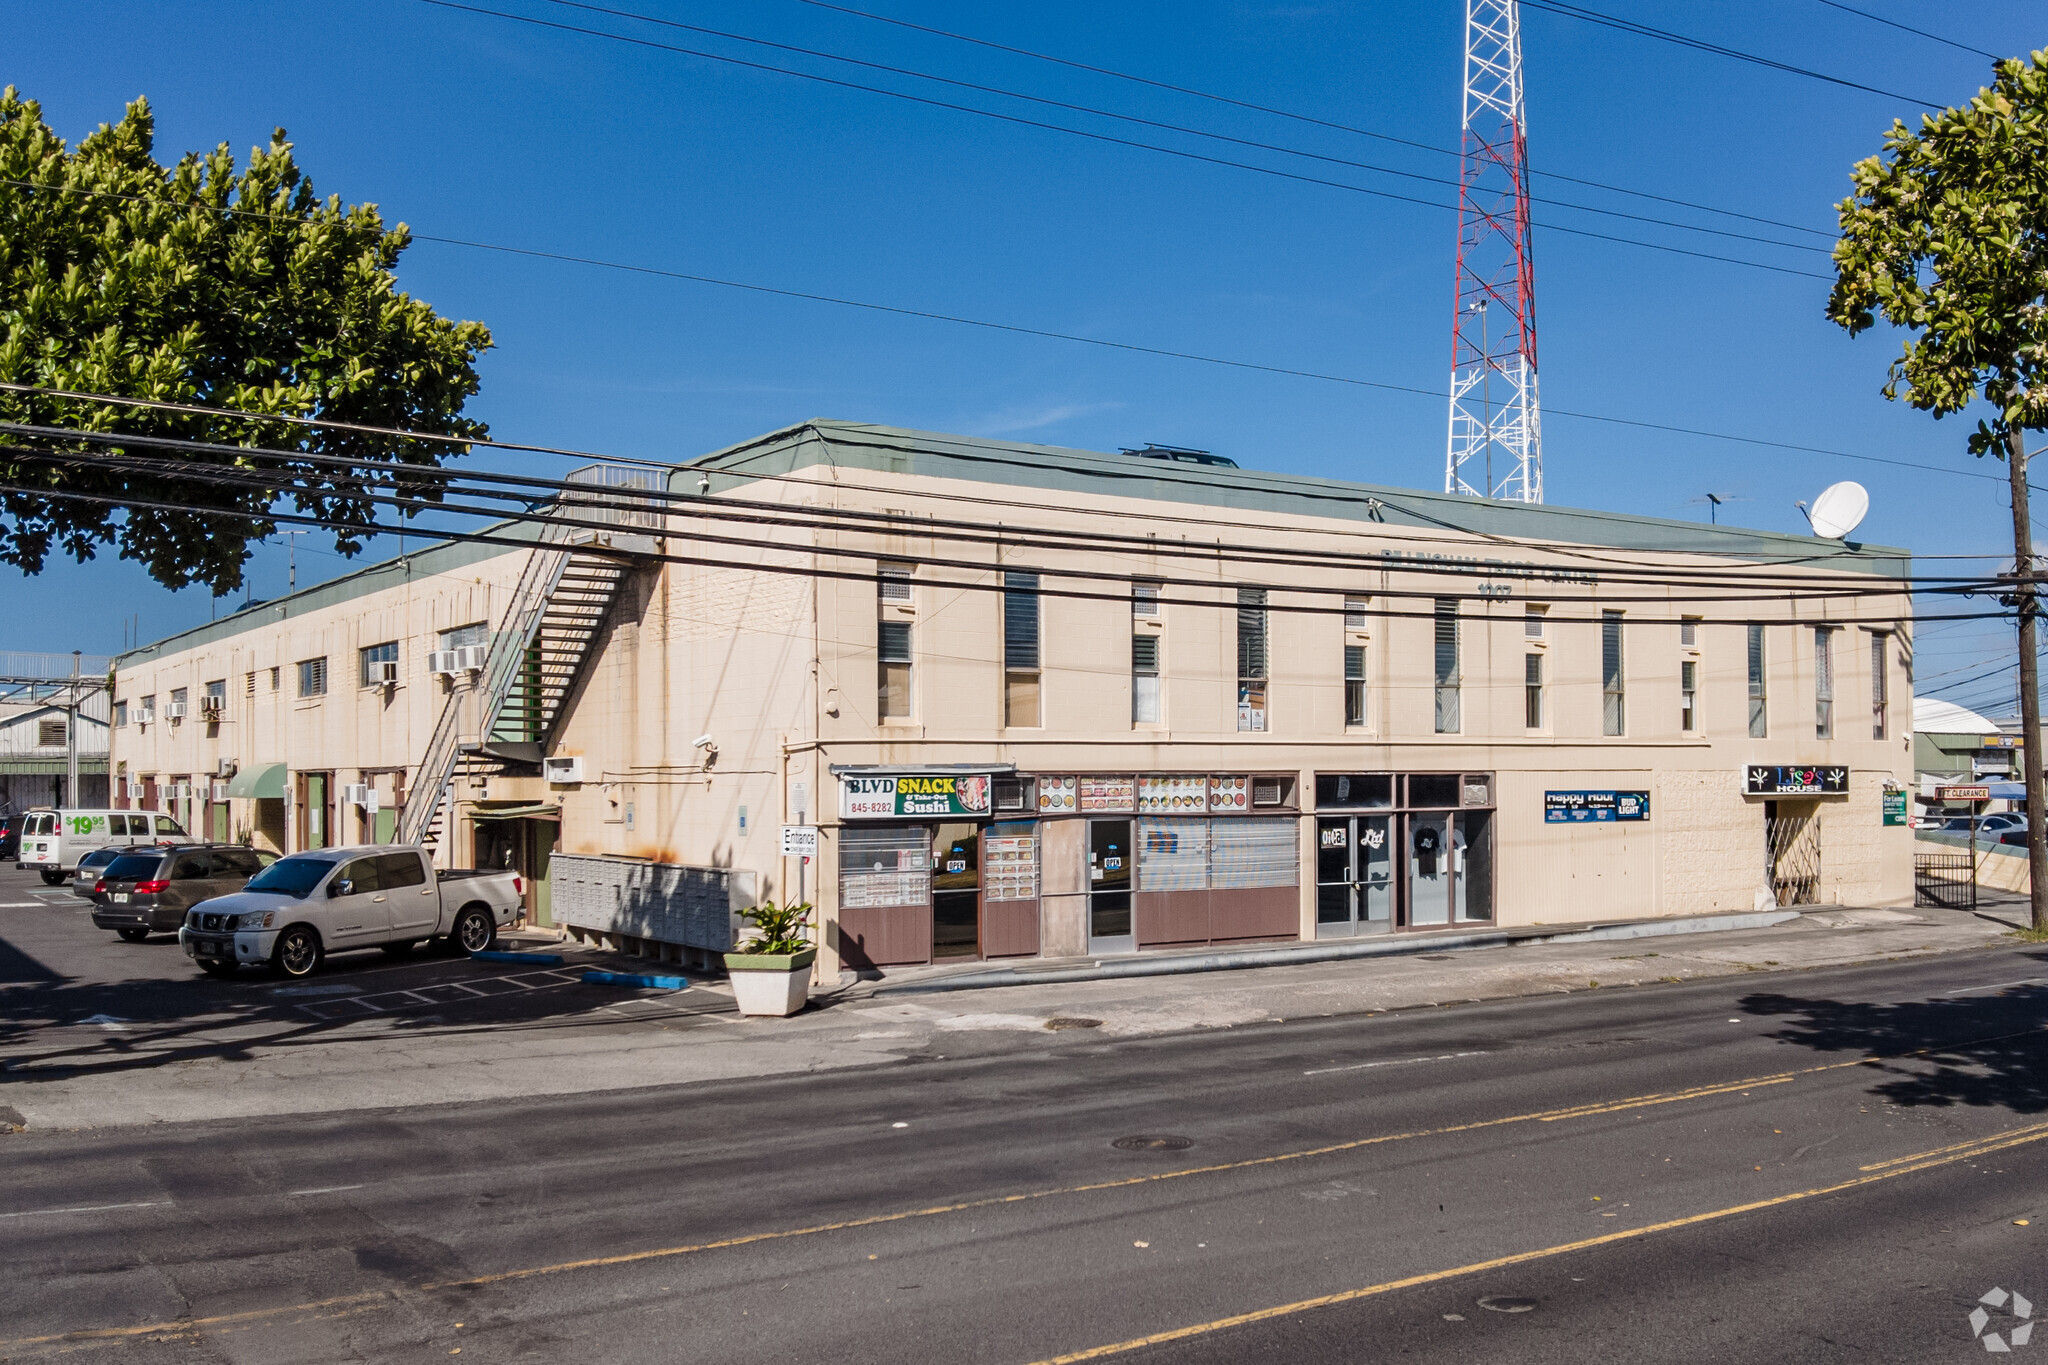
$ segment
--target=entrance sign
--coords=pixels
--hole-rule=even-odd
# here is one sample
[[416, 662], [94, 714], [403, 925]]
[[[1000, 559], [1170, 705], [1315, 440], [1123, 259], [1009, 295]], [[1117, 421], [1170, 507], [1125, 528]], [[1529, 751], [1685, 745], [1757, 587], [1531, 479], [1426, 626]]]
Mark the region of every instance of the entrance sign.
[[1744, 796], [1819, 796], [1847, 795], [1850, 770], [1845, 767], [1831, 766], [1745, 765], [1741, 770]]
[[783, 856], [793, 856], [815, 858], [819, 850], [819, 832], [816, 826], [784, 825], [781, 830], [781, 851]]
[[882, 819], [912, 817], [958, 817], [989, 816], [991, 809], [992, 778], [986, 773], [969, 774], [910, 774], [895, 776], [848, 776], [841, 779], [841, 814], [845, 819]]
[[1648, 821], [1650, 813], [1650, 793], [1643, 791], [1545, 791], [1545, 823]]

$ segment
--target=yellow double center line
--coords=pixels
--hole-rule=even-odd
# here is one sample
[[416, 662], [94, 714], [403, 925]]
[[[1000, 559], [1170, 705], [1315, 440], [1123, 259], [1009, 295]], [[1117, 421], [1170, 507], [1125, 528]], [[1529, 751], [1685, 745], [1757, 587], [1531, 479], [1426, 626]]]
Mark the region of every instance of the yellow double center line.
[[[1886, 1057], [1866, 1057], [1730, 1082], [1382, 1135], [1257, 1157], [1076, 1185], [974, 1199], [706, 1241], [506, 1270], [467, 1278], [418, 1284], [409, 1292], [467, 1289], [580, 1270], [620, 1266], [1049, 1199], [1143, 1186], [1192, 1177], [1269, 1167], [1399, 1142], [1459, 1134], [1524, 1123], [1548, 1123], [1640, 1109], [1787, 1084], [1803, 1077], [1894, 1060]], [[397, 1299], [405, 1290], [374, 1290], [269, 1309], [119, 1327], [92, 1329], [0, 1341], [0, 1353], [38, 1346], [159, 1336], [189, 1336], [297, 1314], [344, 1311]], [[1629, 1231], [1545, 1251], [1346, 1293], [1357, 1297], [1627, 1237], [1639, 1236], [1676, 1223]], [[1807, 1196], [1798, 1195], [1706, 1215], [1692, 1222]], [[1152, 1342], [1150, 1338], [1095, 1350], [1111, 1354]], [[1265, 1311], [1270, 1315], [1300, 1311], [1300, 1305]], [[1094, 1359], [1085, 1354], [1060, 1359]]]
[[1627, 1241], [1865, 1187], [1897, 1177], [1949, 1165], [1995, 1151], [2048, 1139], [2048, 1123], [1989, 1135], [1976, 1141], [1859, 1168], [1868, 1173], [1845, 1181], [1547, 1247], [1300, 1300], [1033, 1361], [1033, 1365], [1065, 1365], [1108, 1358], [1153, 1346], [1167, 1344], [1456, 1278]]

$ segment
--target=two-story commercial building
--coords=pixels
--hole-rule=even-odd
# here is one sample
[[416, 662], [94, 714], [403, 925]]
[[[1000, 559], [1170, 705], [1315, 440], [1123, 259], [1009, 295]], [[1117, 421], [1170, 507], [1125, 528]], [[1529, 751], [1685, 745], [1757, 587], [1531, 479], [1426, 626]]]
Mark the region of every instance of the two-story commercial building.
[[[429, 839], [444, 862], [521, 866], [534, 881], [537, 917], [705, 951], [728, 946], [733, 905], [801, 894], [819, 905], [823, 971], [929, 961], [1130, 952], [1170, 946], [1658, 916], [1814, 902], [1905, 903], [1912, 895], [1910, 831], [1886, 816], [1912, 779], [1908, 556], [1879, 547], [1558, 507], [1509, 504], [1132, 454], [1104, 454], [819, 420], [656, 472], [585, 471], [568, 506], [364, 570], [120, 657], [112, 750], [117, 795], [286, 850], [396, 835]], [[783, 854], [783, 825], [818, 828], [816, 861]]]

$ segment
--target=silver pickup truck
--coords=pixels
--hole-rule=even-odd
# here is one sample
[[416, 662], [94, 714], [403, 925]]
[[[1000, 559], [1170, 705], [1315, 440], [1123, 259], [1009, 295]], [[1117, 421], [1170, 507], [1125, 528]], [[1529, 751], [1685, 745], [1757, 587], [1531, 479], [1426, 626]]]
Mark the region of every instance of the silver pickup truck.
[[424, 939], [445, 937], [452, 948], [471, 953], [492, 947], [499, 927], [511, 922], [523, 907], [524, 880], [513, 872], [437, 871], [424, 851], [416, 846], [372, 845], [310, 851], [282, 858], [251, 879], [241, 891], [201, 902], [188, 912], [178, 934], [185, 952], [209, 975], [226, 976], [242, 965], [268, 966], [275, 975], [299, 979], [316, 971], [326, 953], [376, 947], [399, 956]]

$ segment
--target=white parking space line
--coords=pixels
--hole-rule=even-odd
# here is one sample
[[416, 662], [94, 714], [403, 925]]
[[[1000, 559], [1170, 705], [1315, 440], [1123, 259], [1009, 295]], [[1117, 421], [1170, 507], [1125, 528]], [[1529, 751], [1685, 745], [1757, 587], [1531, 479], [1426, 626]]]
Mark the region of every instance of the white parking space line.
[[2021, 986], [2048, 984], [2048, 977], [2038, 977], [2012, 981], [1957, 989], [1944, 992], [1945, 995], [1957, 995], [1985, 991], [1995, 991]]
[[337, 1186], [312, 1188], [287, 1191], [287, 1197], [309, 1196], [358, 1190], [366, 1187], [361, 1184], [350, 1184]]
[[470, 982], [438, 982], [412, 988], [300, 1004], [296, 1008], [320, 1020], [331, 1020], [378, 1015], [409, 1009], [468, 1003], [466, 998], [487, 999], [526, 990], [550, 989], [581, 982], [580, 969], [548, 968], [530, 972], [472, 978]]

